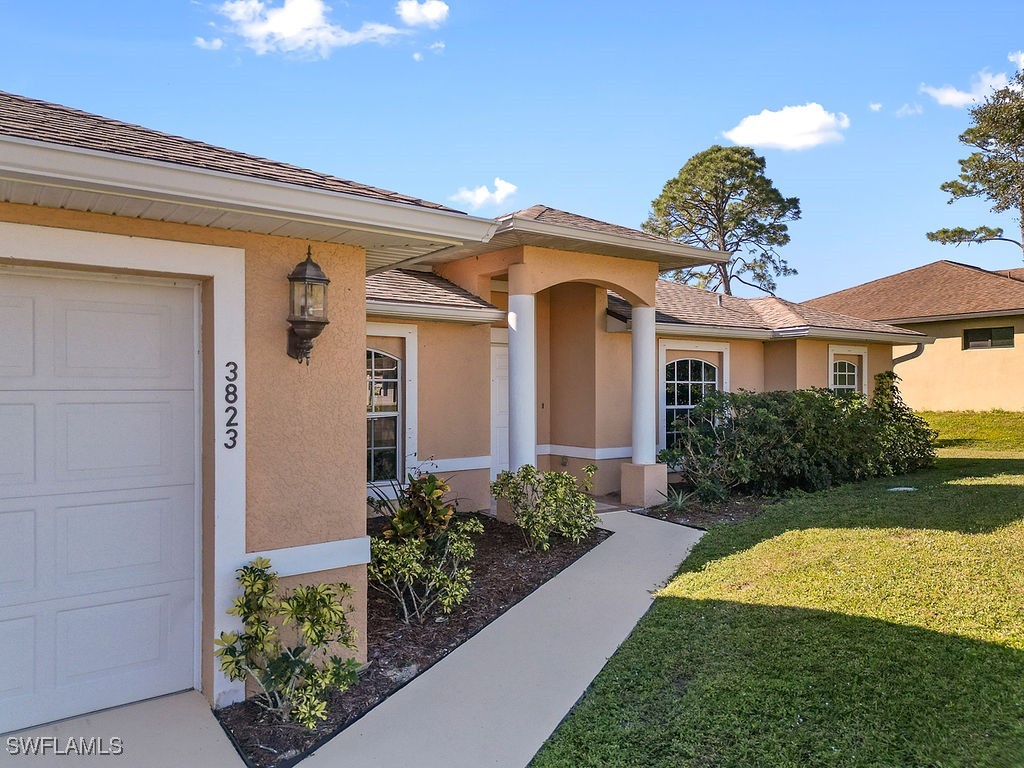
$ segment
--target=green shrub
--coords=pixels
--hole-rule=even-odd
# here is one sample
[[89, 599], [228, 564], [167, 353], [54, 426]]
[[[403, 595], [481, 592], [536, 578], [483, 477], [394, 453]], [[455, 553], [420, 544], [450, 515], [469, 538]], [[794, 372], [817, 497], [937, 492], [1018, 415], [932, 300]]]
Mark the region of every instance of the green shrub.
[[[356, 681], [357, 661], [328, 654], [329, 647], [338, 644], [354, 649], [354, 632], [348, 622], [344, 602], [352, 593], [351, 586], [343, 583], [300, 586], [284, 597], [278, 595], [278, 577], [267, 558], [257, 558], [236, 571], [242, 593], [227, 612], [242, 618], [242, 633], [222, 633], [215, 643], [221, 669], [232, 680], [253, 680], [262, 692], [256, 697], [257, 703], [283, 721], [295, 721], [310, 729], [326, 717], [326, 697], [329, 689], [344, 690]], [[291, 625], [296, 644], [286, 644], [281, 638], [282, 630]]]
[[475, 518], [457, 518], [455, 507], [444, 500], [450, 492], [450, 485], [432, 474], [409, 475], [407, 485], [398, 489], [397, 499], [391, 500], [382, 495], [368, 500], [369, 505], [388, 519], [381, 534], [371, 538], [371, 561], [367, 570], [369, 586], [396, 599], [404, 623], [421, 622], [438, 605], [444, 613], [449, 613], [468, 596], [472, 573], [467, 564], [475, 555], [475, 537], [483, 532], [483, 524]]
[[722, 501], [737, 490], [763, 495], [777, 495], [794, 488], [812, 492], [847, 481], [906, 472], [931, 464], [934, 459], [934, 433], [901, 401], [893, 372], [885, 372], [876, 377], [876, 391], [870, 403], [860, 394], [819, 389], [757, 393], [711, 393], [687, 418], [674, 425], [681, 435], [673, 448], [680, 476], [704, 502]]
[[598, 468], [591, 463], [583, 468], [585, 477], [580, 488], [575, 477], [567, 472], [540, 472], [531, 465], [524, 465], [515, 472], [503, 471], [491, 485], [491, 492], [494, 497], [509, 504], [513, 511], [516, 525], [522, 529], [526, 541], [534, 550], [547, 551], [550, 547], [550, 536], [556, 534], [577, 543], [588, 536], [598, 522], [594, 500], [586, 494], [592, 486], [592, 479]]

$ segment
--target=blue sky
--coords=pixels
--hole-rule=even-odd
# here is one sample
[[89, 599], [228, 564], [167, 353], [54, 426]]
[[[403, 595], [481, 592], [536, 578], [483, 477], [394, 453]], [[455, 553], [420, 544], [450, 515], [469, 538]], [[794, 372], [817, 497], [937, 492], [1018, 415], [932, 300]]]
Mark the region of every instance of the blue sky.
[[541, 203], [628, 226], [639, 226], [662, 186], [689, 157], [713, 144], [750, 143], [767, 158], [767, 173], [785, 195], [800, 197], [804, 218], [791, 226], [792, 243], [782, 251], [800, 274], [780, 281], [779, 294], [797, 301], [945, 257], [991, 268], [1021, 265], [1020, 251], [1007, 243], [955, 248], [926, 242], [923, 232], [943, 226], [1014, 225], [1009, 216], [995, 217], [982, 202], [948, 204], [938, 185], [957, 174], [956, 160], [966, 154], [956, 136], [969, 125], [965, 101], [1019, 66], [1011, 57], [1024, 48], [1024, 17], [1019, 2], [986, 2], [982, 20], [960, 3], [828, 2], [491, 2], [451, 0], [276, 0], [108, 2], [0, 0], [0, 88], [442, 202], [483, 216]]

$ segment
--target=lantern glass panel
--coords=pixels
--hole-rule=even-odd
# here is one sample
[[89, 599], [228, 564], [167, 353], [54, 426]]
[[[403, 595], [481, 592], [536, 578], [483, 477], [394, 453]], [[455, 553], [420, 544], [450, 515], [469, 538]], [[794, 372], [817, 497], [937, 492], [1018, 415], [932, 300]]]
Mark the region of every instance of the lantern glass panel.
[[321, 283], [307, 283], [307, 316], [314, 319], [323, 320], [327, 320], [327, 304], [326, 285]]

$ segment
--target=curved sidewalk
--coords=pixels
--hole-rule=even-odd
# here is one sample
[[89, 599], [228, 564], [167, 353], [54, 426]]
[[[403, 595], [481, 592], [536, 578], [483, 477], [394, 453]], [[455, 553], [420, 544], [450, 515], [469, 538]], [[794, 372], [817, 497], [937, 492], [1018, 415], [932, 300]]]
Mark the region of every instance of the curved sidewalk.
[[649, 607], [652, 591], [667, 580], [699, 539], [702, 532], [624, 511], [601, 514], [602, 526], [616, 533], [303, 761], [302, 768], [391, 768], [406, 765], [422, 768], [524, 768]]

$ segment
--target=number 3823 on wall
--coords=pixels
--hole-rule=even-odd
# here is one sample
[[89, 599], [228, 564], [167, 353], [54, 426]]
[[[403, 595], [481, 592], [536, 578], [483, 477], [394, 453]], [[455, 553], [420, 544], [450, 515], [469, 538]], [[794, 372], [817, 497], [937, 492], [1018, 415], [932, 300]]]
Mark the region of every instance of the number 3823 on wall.
[[224, 396], [225, 407], [224, 412], [226, 417], [225, 428], [226, 442], [222, 445], [229, 450], [237, 447], [238, 431], [238, 410], [237, 406], [238, 396], [238, 363], [229, 360], [225, 366], [228, 370], [225, 375]]

